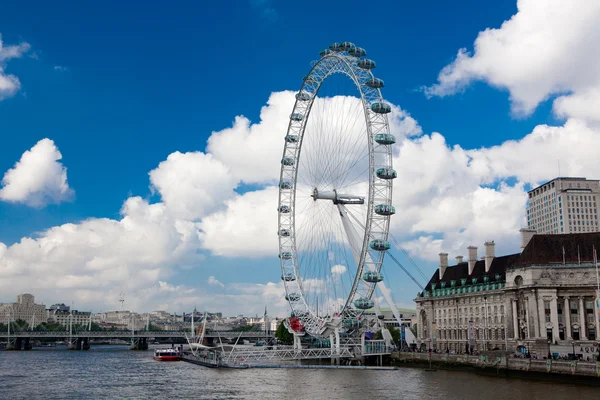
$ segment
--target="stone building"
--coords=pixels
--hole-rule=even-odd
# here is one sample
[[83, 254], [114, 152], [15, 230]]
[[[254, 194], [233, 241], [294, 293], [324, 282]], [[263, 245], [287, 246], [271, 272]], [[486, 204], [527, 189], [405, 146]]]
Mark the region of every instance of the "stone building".
[[465, 263], [461, 256], [456, 257], [456, 265], [448, 266], [448, 254], [441, 253], [439, 268], [416, 299], [418, 323], [417, 346], [455, 352], [480, 351], [499, 349], [517, 350], [545, 357], [556, 349], [570, 349], [576, 347], [598, 349], [598, 334], [600, 327], [597, 317], [598, 311], [595, 304], [596, 272], [594, 261], [594, 249], [600, 249], [600, 233], [535, 235], [531, 230], [522, 230], [522, 253], [496, 257], [494, 251], [494, 242], [485, 242], [485, 255], [481, 261], [477, 259], [477, 247], [468, 247], [468, 259]]
[[91, 321], [91, 312], [84, 312], [76, 310], [63, 311], [54, 309], [56, 310], [49, 312], [48, 317], [48, 321], [55, 322], [68, 328], [72, 322], [72, 326], [83, 326], [88, 327]]
[[25, 293], [18, 295], [16, 303], [0, 303], [0, 323], [6, 324], [10, 321], [22, 320], [26, 322], [30, 325], [36, 326], [43, 322], [47, 322], [47, 314], [45, 305], [41, 304], [35, 304], [35, 299], [33, 295]]

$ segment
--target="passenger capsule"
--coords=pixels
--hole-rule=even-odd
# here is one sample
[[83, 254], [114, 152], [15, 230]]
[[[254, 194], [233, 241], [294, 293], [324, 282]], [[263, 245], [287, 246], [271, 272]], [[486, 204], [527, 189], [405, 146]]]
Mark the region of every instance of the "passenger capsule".
[[395, 207], [391, 205], [383, 204], [379, 204], [374, 207], [375, 211], [376, 214], [384, 216], [390, 216], [394, 214], [395, 214]]
[[334, 51], [342, 51], [340, 43], [335, 42], [329, 45], [329, 50]]
[[292, 253], [290, 252], [282, 252], [281, 254], [280, 252], [279, 258], [285, 260], [290, 260], [292, 257]]
[[370, 246], [371, 249], [378, 251], [386, 251], [390, 249], [391, 247], [389, 242], [385, 240], [378, 239], [374, 239], [376, 240], [371, 241]]
[[375, 283], [383, 281], [383, 277], [381, 273], [372, 271], [370, 271], [363, 274], [363, 280], [370, 283]]
[[298, 136], [296, 135], [291, 135], [289, 134], [285, 136], [285, 141], [289, 143], [297, 143], [298, 141]]
[[378, 178], [383, 179], [390, 180], [388, 179], [393, 179], [397, 178], [397, 172], [392, 168], [386, 167], [388, 168], [380, 168], [376, 170], [376, 174]]
[[289, 237], [290, 235], [290, 230], [288, 229], [281, 229], [278, 234], [280, 235], [278, 236], [285, 237]]
[[321, 53], [319, 53], [321, 57], [324, 57], [332, 53], [333, 51], [329, 49], [325, 49], [321, 51], [319, 52]]
[[348, 52], [350, 55], [358, 58], [366, 56], [366, 50], [362, 48], [358, 47], [355, 47], [355, 48], [348, 51]]
[[302, 91], [302, 92], [297, 93], [295, 96], [296, 99], [300, 101], [306, 101], [311, 99], [312, 97], [312, 95], [310, 93]]
[[299, 300], [300, 299], [300, 295], [296, 293], [290, 293], [285, 295], [285, 299], [288, 301], [294, 302]]
[[395, 143], [396, 141], [395, 137], [391, 134], [385, 133], [379, 133], [375, 135], [375, 140], [378, 144], [385, 145], [391, 145]]
[[343, 325], [346, 329], [356, 329], [360, 327], [361, 326], [361, 322], [357, 319], [346, 319], [348, 320], [344, 320]]
[[373, 60], [367, 59], [360, 59], [357, 64], [359, 68], [369, 70], [367, 69], [371, 69], [376, 68], [376, 64]]
[[285, 166], [293, 166], [295, 163], [294, 158], [290, 157], [285, 157], [281, 160], [281, 164]]
[[356, 47], [353, 43], [349, 42], [344, 42], [340, 44], [339, 48], [343, 51], [348, 51], [348, 52], [355, 49]]
[[290, 210], [289, 206], [285, 205], [283, 205], [279, 207], [279, 212], [282, 213], [289, 213], [290, 211]]
[[292, 273], [287, 273], [283, 275], [282, 276], [282, 280], [287, 281], [295, 281], [296, 279], [295, 275]]
[[382, 79], [376, 78], [369, 78], [365, 84], [365, 85], [371, 88], [383, 88], [384, 86], [384, 82]]
[[387, 114], [387, 113], [391, 112], [391, 107], [389, 104], [380, 102], [376, 102], [376, 103], [371, 104], [371, 110], [376, 113], [381, 114]]
[[291, 189], [293, 185], [292, 184], [290, 181], [281, 181], [279, 187], [282, 189]]
[[374, 301], [370, 299], [366, 298], [360, 298], [354, 301], [354, 306], [359, 309], [365, 310], [368, 309], [373, 308], [374, 304]]
[[293, 121], [302, 121], [303, 119], [303, 115], [299, 113], [294, 113], [290, 115], [290, 119]]

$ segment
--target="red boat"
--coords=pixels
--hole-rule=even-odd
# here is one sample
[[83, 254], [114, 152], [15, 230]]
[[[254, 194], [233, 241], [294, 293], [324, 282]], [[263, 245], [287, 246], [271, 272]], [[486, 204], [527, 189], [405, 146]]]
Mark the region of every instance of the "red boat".
[[181, 354], [178, 350], [170, 348], [166, 348], [168, 349], [156, 349], [153, 358], [158, 361], [177, 361], [181, 360]]

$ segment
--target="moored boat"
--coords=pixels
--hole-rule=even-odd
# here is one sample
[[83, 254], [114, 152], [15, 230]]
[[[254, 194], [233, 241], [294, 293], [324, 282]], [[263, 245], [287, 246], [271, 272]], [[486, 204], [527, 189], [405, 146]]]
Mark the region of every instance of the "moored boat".
[[156, 349], [153, 358], [158, 361], [177, 361], [181, 360], [181, 354], [178, 350], [170, 348], [165, 348], [167, 349]]

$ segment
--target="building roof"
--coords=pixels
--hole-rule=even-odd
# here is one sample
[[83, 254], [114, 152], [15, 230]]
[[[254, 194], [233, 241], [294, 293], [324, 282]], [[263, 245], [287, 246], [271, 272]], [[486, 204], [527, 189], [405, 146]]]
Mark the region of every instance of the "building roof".
[[540, 185], [528, 191], [528, 193], [531, 193], [539, 189], [552, 182], [557, 181], [564, 180], [588, 182], [598, 182], [598, 180], [588, 180], [587, 178], [583, 177], [557, 177]]
[[449, 266], [446, 270], [442, 279], [439, 279], [439, 269], [437, 269], [427, 284], [425, 290], [430, 291], [433, 283], [456, 281], [458, 287], [461, 278], [467, 278], [470, 285], [472, 278], [478, 278], [477, 283], [482, 283], [485, 275], [489, 276], [491, 282], [495, 281], [496, 274], [500, 274], [500, 281], [505, 281], [506, 270], [512, 267], [525, 267], [531, 265], [563, 264], [563, 248], [564, 250], [564, 262], [568, 264], [589, 263], [593, 261], [593, 248], [600, 250], [600, 231], [590, 233], [534, 235], [528, 243], [523, 252], [494, 258], [489, 272], [485, 274], [485, 260], [477, 260], [472, 275], [468, 275], [468, 262], [462, 262], [454, 266]]
[[593, 248], [600, 250], [600, 232], [593, 232], [591, 233], [555, 234], [547, 235], [534, 235], [521, 255], [520, 265], [523, 266], [533, 264], [544, 264], [563, 263], [563, 248], [564, 250], [564, 262], [572, 264], [580, 262], [584, 262], [588, 263], [593, 261]]
[[490, 281], [494, 281], [496, 274], [500, 274], [500, 281], [505, 281], [505, 273], [508, 268], [517, 264], [520, 258], [520, 253], [496, 257], [492, 261], [490, 269], [486, 274], [485, 269], [485, 260], [480, 260], [476, 261], [475, 266], [471, 275], [468, 274], [468, 262], [462, 262], [454, 266], [449, 266], [446, 270], [442, 279], [439, 278], [439, 269], [435, 271], [432, 277], [424, 289], [430, 291], [432, 283], [446, 282], [449, 283], [453, 280], [455, 280], [459, 286], [461, 278], [465, 278], [469, 279], [468, 284], [471, 284], [471, 278], [478, 278], [479, 283], [483, 283], [483, 277], [487, 275], [490, 277]]

